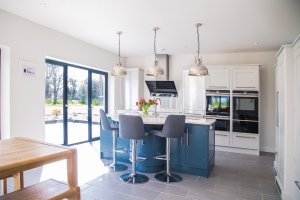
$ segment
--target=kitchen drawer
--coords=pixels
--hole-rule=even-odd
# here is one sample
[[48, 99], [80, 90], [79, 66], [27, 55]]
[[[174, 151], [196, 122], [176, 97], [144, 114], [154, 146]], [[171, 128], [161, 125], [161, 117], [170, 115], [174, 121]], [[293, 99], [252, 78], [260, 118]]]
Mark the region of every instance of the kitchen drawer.
[[215, 145], [220, 146], [229, 146], [230, 144], [230, 132], [224, 131], [215, 131]]
[[238, 133], [232, 133], [232, 147], [235, 147], [249, 149], [255, 149], [255, 150], [259, 149], [259, 136], [258, 134], [254, 134]]

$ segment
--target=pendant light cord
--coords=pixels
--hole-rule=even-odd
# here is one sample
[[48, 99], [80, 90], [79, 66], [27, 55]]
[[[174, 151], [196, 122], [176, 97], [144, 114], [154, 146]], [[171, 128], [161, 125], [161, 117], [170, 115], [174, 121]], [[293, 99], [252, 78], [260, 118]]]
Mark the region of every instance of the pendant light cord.
[[119, 37], [119, 47], [118, 51], [119, 61], [119, 66], [121, 64], [121, 60], [119, 59], [121, 59], [120, 50], [120, 37], [121, 33], [120, 32], [118, 33]]
[[155, 61], [157, 61], [157, 57], [156, 48], [156, 34], [157, 28], [152, 29], [154, 30], [154, 49]]
[[199, 25], [197, 25], [197, 32], [198, 46], [197, 55], [199, 57], [197, 57], [199, 61], [200, 57], [200, 46], [199, 33]]

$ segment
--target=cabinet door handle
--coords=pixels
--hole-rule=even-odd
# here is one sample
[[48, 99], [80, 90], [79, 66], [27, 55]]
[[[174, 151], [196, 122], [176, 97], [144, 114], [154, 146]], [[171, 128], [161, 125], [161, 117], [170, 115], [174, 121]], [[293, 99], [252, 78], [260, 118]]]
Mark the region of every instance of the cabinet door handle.
[[300, 190], [300, 185], [299, 181], [295, 181], [295, 183], [299, 190]]
[[276, 126], [279, 127], [279, 93], [277, 90], [276, 95]]
[[245, 138], [256, 139], [256, 137], [246, 136], [241, 136], [238, 135], [234, 137]]
[[227, 136], [229, 135], [223, 134], [217, 134], [215, 135], [222, 136]]
[[187, 127], [186, 135], [187, 133], [186, 140], [187, 141], [186, 144], [188, 147], [189, 145], [189, 129]]
[[183, 145], [183, 137], [180, 138], [181, 148]]
[[247, 87], [236, 86], [236, 88], [257, 88], [254, 86], [245, 86]]
[[227, 88], [227, 86], [209, 86], [209, 88]]

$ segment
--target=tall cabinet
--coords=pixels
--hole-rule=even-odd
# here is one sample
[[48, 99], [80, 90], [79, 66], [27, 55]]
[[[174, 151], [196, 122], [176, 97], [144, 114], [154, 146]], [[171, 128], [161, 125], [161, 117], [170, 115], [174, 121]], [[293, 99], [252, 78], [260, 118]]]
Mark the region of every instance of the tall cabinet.
[[[260, 78], [259, 74], [260, 66], [259, 64], [242, 64], [238, 65], [215, 65], [207, 66], [209, 74], [206, 78], [206, 96], [212, 96], [216, 99], [221, 96], [221, 104], [227, 102], [226, 98], [229, 98], [229, 109], [230, 107], [229, 115], [221, 112], [222, 108], [217, 108], [210, 115], [206, 112], [206, 117], [216, 119], [215, 144], [217, 150], [248, 154], [259, 155], [259, 133], [260, 135], [259, 126], [260, 126], [259, 113], [260, 106], [259, 104]], [[234, 117], [235, 110], [239, 110], [238, 109], [249, 112], [258, 111], [258, 120]], [[258, 130], [253, 132], [250, 127], [256, 128]], [[254, 104], [256, 98], [259, 105]]]
[[205, 77], [189, 76], [188, 74], [188, 70], [184, 70], [183, 73], [183, 112], [188, 114], [192, 114], [205, 115], [206, 98], [205, 97]]
[[144, 72], [142, 69], [136, 68], [126, 68], [127, 72], [127, 75], [122, 77], [113, 77], [114, 91], [114, 98], [113, 98], [115, 102], [113, 102], [114, 108], [113, 113], [117, 110], [136, 110], [137, 108], [136, 103], [140, 98], [144, 96]]
[[300, 199], [300, 184], [298, 188], [297, 184], [300, 180], [299, 171], [300, 165], [299, 156], [300, 150], [299, 145], [300, 145], [299, 116], [299, 110], [298, 105], [300, 94], [300, 85], [299, 81], [300, 69], [300, 43], [298, 39], [291, 45], [285, 45], [281, 47], [277, 55], [276, 74], [276, 95], [275, 93], [276, 101], [276, 152], [274, 166], [277, 174], [276, 181], [281, 191], [282, 199]]

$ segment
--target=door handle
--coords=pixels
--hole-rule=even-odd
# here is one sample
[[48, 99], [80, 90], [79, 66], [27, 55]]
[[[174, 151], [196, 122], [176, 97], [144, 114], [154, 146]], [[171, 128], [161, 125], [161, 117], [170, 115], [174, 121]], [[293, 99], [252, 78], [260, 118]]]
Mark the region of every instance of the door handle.
[[187, 141], [186, 144], [188, 147], [189, 145], [189, 129], [187, 127], [187, 130], [186, 135], [187, 133], [186, 140]]
[[276, 95], [276, 126], [279, 127], [279, 93], [277, 90]]

